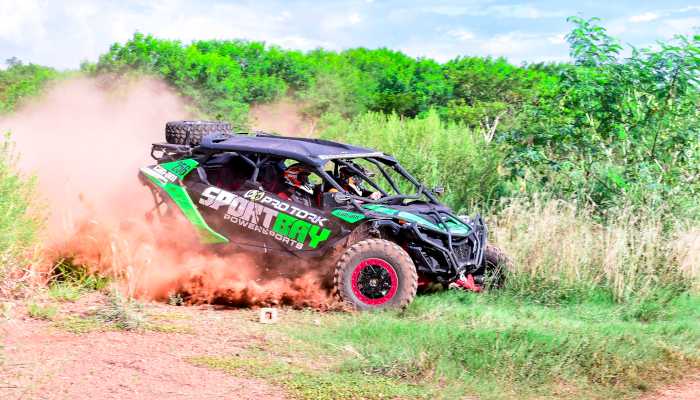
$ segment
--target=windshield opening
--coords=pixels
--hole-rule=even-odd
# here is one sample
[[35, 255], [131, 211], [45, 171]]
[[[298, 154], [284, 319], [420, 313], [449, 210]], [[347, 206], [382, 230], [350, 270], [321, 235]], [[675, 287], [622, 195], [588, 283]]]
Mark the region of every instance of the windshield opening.
[[[431, 202], [431, 199], [426, 195], [425, 190], [421, 191], [420, 187], [412, 182], [407, 172], [404, 174], [401, 167], [393, 168], [381, 161], [373, 158], [360, 158], [349, 160], [333, 160], [333, 167], [332, 171], [326, 168], [328, 174], [338, 181], [342, 181], [344, 177], [342, 172], [350, 170], [354, 173], [355, 177], [360, 177], [361, 185], [366, 191], [365, 193], [379, 191], [382, 198], [390, 196], [400, 196], [391, 200], [385, 204], [396, 205], [407, 205], [418, 201], [427, 202]], [[357, 172], [363, 172], [364, 177], [361, 177]], [[415, 198], [420, 191], [421, 193], [420, 198]]]

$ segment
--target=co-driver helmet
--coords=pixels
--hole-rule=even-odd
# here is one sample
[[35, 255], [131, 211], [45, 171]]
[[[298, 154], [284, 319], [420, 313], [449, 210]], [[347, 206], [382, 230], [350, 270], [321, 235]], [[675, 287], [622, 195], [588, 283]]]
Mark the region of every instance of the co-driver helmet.
[[292, 165], [287, 168], [284, 175], [286, 184], [296, 187], [312, 195], [314, 190], [314, 186], [309, 180], [309, 175], [313, 172], [308, 168], [302, 164], [298, 163]]
[[[363, 178], [353, 170], [347, 166], [342, 166], [339, 170], [340, 175], [341, 183], [347, 185], [350, 190], [354, 192], [358, 196], [362, 196], [363, 192], [366, 190], [363, 184]], [[356, 163], [352, 163], [353, 167], [360, 171], [366, 176], [371, 178], [375, 176], [375, 173]]]

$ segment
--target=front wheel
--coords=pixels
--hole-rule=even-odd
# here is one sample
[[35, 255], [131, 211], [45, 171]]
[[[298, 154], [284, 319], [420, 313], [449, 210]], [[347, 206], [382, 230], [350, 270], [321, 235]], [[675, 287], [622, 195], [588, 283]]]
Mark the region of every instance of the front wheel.
[[417, 274], [413, 263], [406, 251], [390, 241], [378, 239], [368, 239], [354, 245], [345, 252], [337, 264], [334, 282], [335, 290], [341, 300], [349, 302], [361, 310], [372, 310], [397, 307], [402, 308], [411, 303], [417, 293]]
[[[507, 253], [498, 247], [490, 243], [486, 243], [484, 249], [484, 259], [483, 263], [486, 276], [486, 280], [496, 287], [500, 287], [504, 284], [508, 271], [513, 272], [514, 268], [514, 263]], [[484, 278], [481, 276], [481, 283], [484, 284]], [[475, 276], [475, 282], [477, 279]]]

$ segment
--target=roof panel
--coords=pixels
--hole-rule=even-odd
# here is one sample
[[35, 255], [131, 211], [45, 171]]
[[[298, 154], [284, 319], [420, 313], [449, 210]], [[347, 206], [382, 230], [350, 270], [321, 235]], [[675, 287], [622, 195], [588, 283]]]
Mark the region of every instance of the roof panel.
[[346, 158], [374, 157], [384, 160], [391, 164], [396, 163], [395, 159], [377, 150], [319, 139], [300, 138], [260, 135], [256, 136], [228, 135], [227, 140], [219, 137], [224, 134], [216, 133], [203, 137], [201, 147], [205, 148], [248, 153], [261, 153], [275, 155], [296, 160], [307, 164], [321, 167], [326, 164], [329, 159]]

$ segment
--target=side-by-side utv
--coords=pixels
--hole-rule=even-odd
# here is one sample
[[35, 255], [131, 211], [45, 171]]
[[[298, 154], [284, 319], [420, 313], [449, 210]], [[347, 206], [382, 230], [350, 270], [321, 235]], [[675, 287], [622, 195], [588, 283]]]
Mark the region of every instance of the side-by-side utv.
[[[504, 252], [486, 242], [486, 227], [482, 217], [460, 218], [438, 200], [444, 190], [441, 186], [431, 189], [421, 184], [391, 156], [378, 150], [318, 139], [280, 136], [261, 132], [233, 133], [228, 123], [204, 121], [175, 121], [166, 125], [166, 142], [153, 144], [151, 153], [158, 163], [139, 170], [139, 180], [153, 191], [157, 208], [163, 204], [172, 212], [181, 212], [189, 221], [202, 243], [247, 253], [277, 268], [290, 268], [299, 263], [334, 272], [334, 288], [340, 299], [366, 310], [390, 307], [404, 307], [412, 301], [420, 285], [430, 283], [457, 284], [473, 290], [482, 289], [486, 275], [489, 281], [499, 282], [509, 261]], [[312, 172], [313, 191], [310, 204], [303, 204], [280, 194], [286, 172], [292, 164], [303, 166]], [[377, 194], [374, 199], [359, 196], [342, 185], [339, 174], [340, 169], [354, 172], [356, 179]]]

